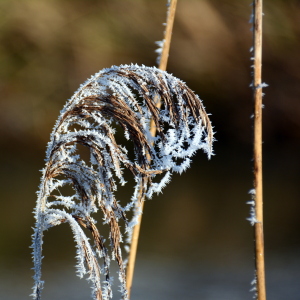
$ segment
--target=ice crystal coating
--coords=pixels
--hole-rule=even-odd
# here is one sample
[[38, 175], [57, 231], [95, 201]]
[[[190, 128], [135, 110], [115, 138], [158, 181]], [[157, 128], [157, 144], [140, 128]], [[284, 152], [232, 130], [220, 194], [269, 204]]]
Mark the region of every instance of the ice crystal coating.
[[256, 218], [256, 213], [255, 208], [256, 202], [255, 204], [256, 190], [254, 189], [252, 189], [247, 193], [251, 195], [251, 201], [248, 201], [245, 203], [250, 205], [250, 217], [246, 219], [251, 223], [252, 227], [253, 226], [258, 222]]
[[[54, 127], [46, 153], [46, 166], [42, 171], [42, 175], [35, 212], [36, 224], [33, 236], [33, 256], [35, 272], [33, 294], [34, 299], [41, 299], [41, 292], [43, 285], [41, 275], [43, 231], [66, 222], [70, 225], [76, 243], [77, 273], [80, 278], [86, 275], [92, 286], [92, 299], [112, 299], [110, 268], [110, 260], [116, 260], [119, 267], [120, 290], [123, 300], [128, 299], [126, 287], [125, 266], [122, 256], [122, 236], [120, 223], [129, 241], [132, 230], [138, 219], [139, 210], [132, 214], [131, 220], [126, 217], [126, 213], [134, 210], [138, 202], [159, 192], [170, 180], [172, 172], [183, 172], [190, 164], [190, 158], [198, 149], [202, 149], [210, 157], [212, 153], [213, 134], [211, 124], [200, 99], [181, 81], [168, 73], [155, 68], [133, 65], [124, 65], [104, 69], [85, 82], [66, 103]], [[125, 168], [132, 173], [135, 183], [133, 195], [123, 207], [115, 195], [118, 184], [122, 185], [126, 184], [124, 173]], [[96, 226], [92, 214], [100, 210], [103, 215], [103, 225], [109, 225], [108, 245]], [[119, 129], [132, 146], [131, 152], [118, 142], [116, 136]], [[77, 147], [85, 147], [89, 153], [89, 160], [84, 159]], [[151, 122], [156, 126], [157, 137], [152, 137], [150, 130]], [[60, 191], [69, 186], [73, 195], [62, 195]], [[93, 247], [86, 235], [85, 230], [90, 231], [94, 243]], [[159, 97], [162, 103], [162, 108], [158, 109], [155, 104]]]

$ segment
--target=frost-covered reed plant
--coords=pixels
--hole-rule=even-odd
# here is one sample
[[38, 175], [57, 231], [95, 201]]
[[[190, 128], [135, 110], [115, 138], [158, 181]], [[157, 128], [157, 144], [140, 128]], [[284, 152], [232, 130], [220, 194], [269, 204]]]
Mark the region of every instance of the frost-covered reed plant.
[[[200, 99], [183, 82], [169, 74], [156, 68], [133, 65], [126, 65], [102, 70], [93, 76], [78, 89], [62, 110], [53, 130], [46, 154], [46, 165], [42, 172], [41, 182], [35, 211], [36, 225], [33, 237], [33, 255], [35, 272], [33, 294], [34, 299], [40, 299], [43, 286], [41, 275], [43, 235], [45, 230], [63, 223], [69, 223], [77, 246], [77, 273], [80, 278], [86, 275], [92, 287], [92, 299], [112, 299], [112, 292], [110, 272], [110, 260], [116, 260], [119, 268], [118, 274], [122, 299], [129, 299], [126, 287], [125, 264], [122, 255], [121, 245], [125, 233], [130, 242], [131, 231], [138, 219], [139, 212], [132, 213], [138, 201], [144, 201], [145, 197], [151, 197], [153, 193], [158, 193], [169, 181], [173, 172], [182, 172], [189, 167], [192, 155], [200, 148], [210, 157], [212, 153], [213, 134], [211, 124]], [[126, 169], [133, 175], [135, 182], [133, 195], [124, 206], [116, 197], [117, 186], [126, 184], [124, 176]], [[96, 221], [92, 215], [98, 211], [102, 212], [103, 222], [102, 229], [106, 224], [109, 229], [108, 242], [96, 226]], [[125, 146], [117, 142], [116, 129], [121, 130], [131, 145], [133, 153], [129, 153]], [[90, 157], [89, 161], [85, 160], [77, 150], [81, 145], [87, 149]], [[157, 131], [157, 137], [150, 136], [150, 120], [154, 121]], [[60, 193], [67, 186], [72, 186], [72, 195], [64, 195]], [[161, 109], [157, 109], [155, 101], [159, 97], [162, 103]], [[92, 246], [85, 232], [89, 230], [94, 244]]]
[[256, 268], [254, 281], [256, 285], [256, 293], [255, 298], [258, 300], [266, 300], [265, 268], [264, 253], [264, 240], [263, 217], [263, 180], [262, 157], [262, 106], [263, 108], [262, 100], [263, 94], [262, 89], [268, 85], [262, 82], [262, 48], [263, 0], [253, 0], [253, 13], [252, 17], [253, 25], [253, 70], [254, 68], [252, 85], [253, 89], [254, 109], [254, 125], [253, 129], [254, 133], [253, 145], [254, 179], [254, 188], [251, 193], [254, 201], [252, 207], [250, 220], [253, 226], [254, 224], [255, 238], [255, 266]]

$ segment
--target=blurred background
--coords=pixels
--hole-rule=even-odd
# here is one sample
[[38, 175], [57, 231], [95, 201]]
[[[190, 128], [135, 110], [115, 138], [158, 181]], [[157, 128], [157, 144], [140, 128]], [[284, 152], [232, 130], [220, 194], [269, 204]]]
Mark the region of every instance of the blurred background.
[[[250, 48], [252, 37], [249, 21], [252, 8], [250, 0], [190, 0], [178, 2], [168, 67], [168, 71], [185, 82], [199, 95], [211, 117], [216, 132], [215, 155], [210, 161], [200, 151], [194, 158], [192, 166], [183, 176], [175, 175], [162, 194], [146, 202], [132, 294], [132, 299], [180, 299], [225, 300], [252, 299], [253, 293], [249, 292], [254, 274], [253, 245], [253, 229], [246, 219], [249, 215], [248, 192], [252, 187], [252, 105]], [[163, 38], [167, 0], [25, 0], [0, 0], [0, 133], [1, 153], [0, 196], [0, 299], [29, 299], [32, 284], [31, 237], [34, 224], [33, 211], [47, 144], [53, 126], [61, 108], [83, 82], [100, 69], [114, 65], [136, 63], [151, 66], [156, 65], [155, 42]], [[267, 292], [270, 299], [300, 299], [300, 216], [299, 164], [300, 108], [300, 0], [264, 0], [263, 80], [270, 86], [265, 88], [263, 129], [264, 133], [264, 210]], [[50, 230], [45, 234], [43, 275], [46, 282], [43, 299], [89, 299], [90, 291], [86, 281], [75, 276], [75, 249], [70, 230], [61, 226]]]

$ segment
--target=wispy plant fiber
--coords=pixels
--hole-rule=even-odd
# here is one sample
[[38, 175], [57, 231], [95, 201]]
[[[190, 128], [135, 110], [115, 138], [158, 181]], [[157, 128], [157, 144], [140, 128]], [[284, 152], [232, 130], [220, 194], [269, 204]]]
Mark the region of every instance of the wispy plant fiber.
[[[110, 269], [110, 260], [116, 260], [119, 267], [119, 277], [122, 299], [128, 299], [126, 287], [125, 266], [122, 255], [122, 245], [124, 232], [130, 237], [132, 229], [136, 222], [138, 215], [134, 215], [130, 221], [126, 215], [137, 205], [139, 191], [143, 193], [142, 201], [158, 192], [169, 182], [172, 172], [183, 172], [190, 164], [190, 157], [199, 149], [204, 150], [210, 158], [212, 151], [213, 132], [210, 121], [200, 99], [182, 81], [159, 69], [133, 65], [126, 65], [102, 70], [84, 83], [63, 108], [52, 132], [46, 155], [46, 165], [43, 171], [35, 212], [36, 225], [33, 237], [33, 255], [35, 272], [33, 294], [34, 299], [41, 299], [41, 292], [43, 285], [41, 275], [43, 234], [46, 229], [68, 222], [72, 230], [77, 249], [77, 271], [80, 278], [86, 275], [92, 286], [92, 299], [112, 299]], [[123, 207], [115, 195], [118, 186], [126, 183], [124, 176], [125, 168], [131, 172], [136, 183], [131, 199]], [[104, 224], [109, 226], [108, 242], [96, 226], [96, 221], [91, 215], [101, 210]], [[121, 128], [128, 142], [132, 144], [134, 158], [130, 158], [128, 149], [116, 141], [116, 129]], [[88, 149], [90, 159], [86, 161], [78, 150], [80, 145]], [[150, 120], [154, 120], [158, 136], [152, 137], [150, 133]], [[68, 186], [72, 188], [72, 195], [64, 195], [59, 191]], [[154, 103], [158, 96], [161, 100], [162, 108], [158, 109]], [[94, 245], [90, 244], [86, 231], [90, 231]]]

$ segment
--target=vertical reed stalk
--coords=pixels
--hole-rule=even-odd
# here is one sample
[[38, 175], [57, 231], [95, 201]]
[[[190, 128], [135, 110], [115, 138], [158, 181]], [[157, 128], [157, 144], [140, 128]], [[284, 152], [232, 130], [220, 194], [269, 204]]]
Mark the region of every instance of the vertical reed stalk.
[[177, 3], [177, 0], [171, 0], [170, 7], [168, 12], [166, 28], [164, 40], [165, 40], [164, 43], [162, 51], [161, 59], [160, 60], [159, 69], [166, 71], [167, 63], [169, 55], [170, 46], [172, 33], [173, 26], [175, 15]]
[[255, 230], [255, 253], [256, 275], [256, 280], [257, 300], [266, 300], [265, 275], [264, 250], [263, 223], [263, 194], [262, 171], [262, 85], [261, 79], [262, 67], [262, 0], [254, 0], [254, 56], [254, 77], [253, 81], [254, 95], [254, 177], [255, 199], [255, 213], [256, 217]]
[[[159, 65], [159, 69], [165, 71], [167, 66], [168, 56], [169, 58], [169, 52], [173, 27], [175, 14], [176, 10], [177, 0], [171, 0], [169, 5], [170, 5], [168, 12], [163, 47]], [[137, 250], [139, 236], [142, 217], [142, 212], [140, 215], [138, 224], [134, 226], [132, 236], [129, 255], [127, 267], [126, 282], [127, 289], [128, 295], [128, 299], [130, 299], [134, 270]], [[144, 196], [141, 191], [139, 196], [140, 200], [136, 209], [143, 212], [144, 204]], [[156, 127], [154, 122], [152, 119], [150, 130], [152, 136], [156, 136]], [[156, 105], [159, 109], [161, 106], [161, 100], [157, 97]]]

